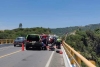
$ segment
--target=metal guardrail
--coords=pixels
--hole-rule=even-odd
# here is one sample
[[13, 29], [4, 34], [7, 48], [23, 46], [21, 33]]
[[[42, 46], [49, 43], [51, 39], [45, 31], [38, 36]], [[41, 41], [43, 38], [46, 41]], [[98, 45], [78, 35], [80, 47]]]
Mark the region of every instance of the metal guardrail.
[[0, 39], [0, 44], [10, 44], [14, 43], [14, 39]]
[[80, 54], [78, 54], [80, 53], [76, 51], [66, 43], [65, 42], [64, 40], [62, 43], [65, 50], [69, 58], [72, 65], [74, 65], [74, 67], [81, 67], [83, 63], [85, 66], [82, 66], [85, 67], [97, 67], [95, 65], [95, 61], [90, 60], [90, 61], [85, 58]]

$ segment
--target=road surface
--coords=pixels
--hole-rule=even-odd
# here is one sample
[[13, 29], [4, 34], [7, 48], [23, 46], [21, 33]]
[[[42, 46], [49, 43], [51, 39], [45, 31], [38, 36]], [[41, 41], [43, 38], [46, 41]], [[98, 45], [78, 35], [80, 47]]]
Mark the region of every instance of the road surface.
[[13, 45], [3, 45], [5, 46], [1, 45], [0, 46], [0, 67], [64, 67], [64, 64], [62, 55], [59, 54], [54, 51], [47, 51], [41, 50], [43, 51], [34, 50], [30, 50], [26, 51], [28, 50], [21, 51], [21, 47], [13, 47]]

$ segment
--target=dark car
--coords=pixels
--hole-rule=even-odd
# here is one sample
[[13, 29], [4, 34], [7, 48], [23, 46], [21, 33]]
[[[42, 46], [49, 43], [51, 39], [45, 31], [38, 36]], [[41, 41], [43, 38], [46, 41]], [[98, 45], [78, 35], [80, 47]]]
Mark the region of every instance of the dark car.
[[26, 42], [26, 41], [25, 37], [17, 37], [14, 41], [14, 47], [18, 45], [21, 46], [22, 46], [22, 42], [24, 45]]
[[39, 34], [29, 34], [28, 36], [27, 34], [26, 40], [27, 40], [26, 44], [25, 48], [26, 46], [26, 50], [29, 50], [30, 48], [37, 49], [41, 50], [43, 45], [42, 44], [41, 39]]

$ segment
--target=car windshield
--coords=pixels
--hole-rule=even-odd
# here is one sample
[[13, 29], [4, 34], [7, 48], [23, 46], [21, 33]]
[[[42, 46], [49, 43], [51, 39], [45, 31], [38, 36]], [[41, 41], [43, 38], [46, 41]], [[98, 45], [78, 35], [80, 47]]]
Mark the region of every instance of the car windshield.
[[39, 41], [39, 36], [37, 35], [28, 35], [27, 40], [35, 41]]

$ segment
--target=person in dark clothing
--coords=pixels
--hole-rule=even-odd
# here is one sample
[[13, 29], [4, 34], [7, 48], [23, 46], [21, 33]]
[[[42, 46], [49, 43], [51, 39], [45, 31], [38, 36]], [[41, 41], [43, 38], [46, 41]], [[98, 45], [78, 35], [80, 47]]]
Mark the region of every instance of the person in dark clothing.
[[47, 39], [46, 35], [45, 37], [44, 35], [42, 38], [42, 41], [44, 45], [45, 49], [49, 50]]
[[53, 37], [52, 40], [52, 46], [55, 51], [56, 48], [56, 42], [57, 38], [55, 37]]
[[48, 46], [47, 41], [47, 39], [45, 38], [43, 38], [42, 41], [46, 46]]

